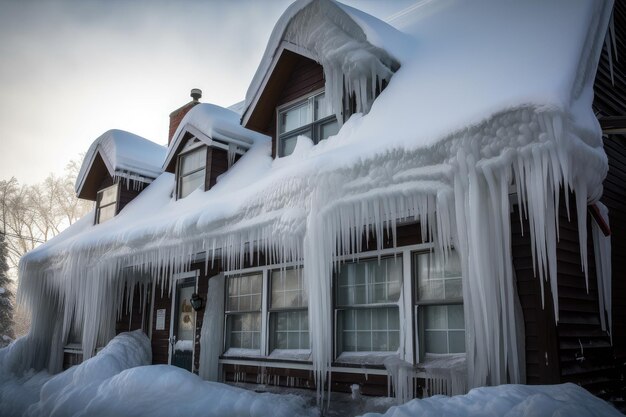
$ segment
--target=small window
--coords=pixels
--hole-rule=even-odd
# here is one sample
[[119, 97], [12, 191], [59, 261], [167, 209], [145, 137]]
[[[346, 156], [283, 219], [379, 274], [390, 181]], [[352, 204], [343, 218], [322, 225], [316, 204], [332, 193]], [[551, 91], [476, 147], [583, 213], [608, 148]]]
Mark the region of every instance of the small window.
[[402, 281], [402, 256], [363, 261], [342, 265], [336, 282], [337, 334], [337, 347], [338, 353], [349, 352], [394, 352], [398, 350], [400, 341], [400, 326], [398, 302], [400, 297]]
[[102, 223], [114, 217], [117, 212], [117, 204], [119, 197], [119, 184], [115, 184], [100, 191], [97, 193], [96, 212], [95, 224], [99, 224]]
[[446, 264], [433, 253], [419, 253], [414, 255], [414, 264], [415, 278], [417, 282], [416, 307], [416, 313], [418, 317], [419, 332], [421, 341], [420, 348], [421, 353], [434, 353], [438, 354], [459, 353], [465, 352], [465, 328], [463, 306], [461, 271], [460, 260], [457, 252], [451, 250]]
[[178, 198], [184, 198], [200, 187], [204, 187], [205, 181], [207, 150], [206, 146], [202, 146], [188, 152], [179, 155], [178, 164]]
[[261, 315], [263, 288], [263, 274], [257, 274], [228, 277], [227, 282], [226, 321], [226, 349], [235, 348], [243, 349], [260, 350], [261, 320]]
[[310, 350], [309, 337], [307, 300], [304, 288], [302, 269], [284, 269], [271, 271], [270, 284], [271, 289], [270, 296], [270, 352], [276, 350]]
[[326, 97], [324, 92], [309, 97], [296, 103], [279, 110], [278, 117], [278, 154], [281, 156], [286, 156], [291, 154], [295, 148], [297, 137], [301, 135], [308, 136], [316, 144], [339, 132], [339, 125], [333, 112], [330, 102]]

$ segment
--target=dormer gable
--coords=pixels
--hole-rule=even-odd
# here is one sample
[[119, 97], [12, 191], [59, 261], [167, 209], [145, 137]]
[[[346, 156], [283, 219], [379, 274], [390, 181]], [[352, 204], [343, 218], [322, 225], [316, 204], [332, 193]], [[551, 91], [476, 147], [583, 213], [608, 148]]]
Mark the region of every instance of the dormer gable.
[[256, 143], [270, 141], [267, 137], [256, 132], [246, 129], [239, 124], [239, 114], [231, 110], [207, 103], [200, 103], [188, 112], [173, 135], [163, 167], [164, 171], [174, 173], [176, 177], [176, 199], [183, 198], [198, 188], [206, 191], [212, 188], [217, 182], [219, 176], [224, 173], [251, 147]]
[[86, 154], [77, 177], [75, 189], [78, 198], [96, 201], [96, 208], [95, 223], [99, 223], [114, 216], [129, 202], [133, 199], [149, 184], [161, 174], [161, 165], [166, 153], [166, 148], [132, 133], [114, 129], [104, 133], [93, 142]]
[[[288, 154], [288, 140], [295, 141], [291, 138], [278, 138], [285, 129], [281, 130], [280, 111], [293, 104], [297, 105], [312, 94], [323, 93], [331, 114], [334, 114], [338, 129], [353, 112], [368, 113], [375, 99], [386, 86], [400, 66], [399, 61], [382, 46], [392, 40], [401, 43], [405, 36], [384, 22], [376, 21], [374, 26], [370, 24], [373, 17], [331, 0], [300, 0], [291, 5], [279, 20], [273, 31], [260, 64], [246, 95], [245, 110], [242, 117], [242, 126], [273, 136], [273, 155], [282, 156]], [[316, 143], [324, 137], [316, 126], [311, 126], [310, 133], [305, 133]], [[299, 97], [284, 98], [286, 90], [302, 93]], [[311, 112], [311, 122], [316, 122], [315, 114]]]

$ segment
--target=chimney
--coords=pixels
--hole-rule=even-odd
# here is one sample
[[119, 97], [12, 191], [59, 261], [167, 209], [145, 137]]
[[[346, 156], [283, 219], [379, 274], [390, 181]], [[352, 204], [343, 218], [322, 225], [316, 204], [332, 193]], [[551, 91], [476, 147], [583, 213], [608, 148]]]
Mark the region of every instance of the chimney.
[[196, 105], [200, 103], [199, 100], [202, 96], [202, 91], [197, 88], [192, 88], [190, 95], [192, 98], [192, 100], [181, 107], [175, 110], [169, 115], [170, 121], [168, 140], [168, 147], [172, 140], [173, 136], [177, 129], [180, 123], [187, 113]]

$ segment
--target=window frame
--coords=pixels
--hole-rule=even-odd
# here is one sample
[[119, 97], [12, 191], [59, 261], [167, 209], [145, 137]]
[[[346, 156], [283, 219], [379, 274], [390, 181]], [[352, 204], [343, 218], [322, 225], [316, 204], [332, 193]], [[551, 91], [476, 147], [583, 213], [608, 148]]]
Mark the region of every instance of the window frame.
[[[284, 157], [284, 139], [290, 138], [295, 136], [304, 135], [309, 136], [315, 145], [321, 142], [321, 127], [326, 124], [338, 121], [335, 114], [333, 113], [315, 121], [315, 98], [325, 93], [325, 88], [316, 90], [289, 102], [281, 105], [276, 108], [276, 153], [277, 157]], [[308, 101], [310, 108], [311, 122], [286, 132], [280, 133], [281, 123], [281, 116], [286, 112], [299, 106]]]
[[[267, 305], [268, 307], [268, 336], [267, 334], [268, 344], [267, 351], [268, 355], [272, 355], [276, 351], [310, 351], [310, 330], [308, 324], [308, 316], [309, 308], [308, 297], [306, 291], [302, 267], [292, 267], [290, 268], [276, 268], [268, 270], [268, 289], [267, 293], [268, 301]], [[308, 342], [309, 346], [307, 348], [289, 349], [291, 348], [283, 349], [272, 346], [272, 342], [275, 329], [271, 318], [281, 313], [290, 313], [292, 312], [305, 313], [307, 322]], [[306, 301], [305, 305], [297, 306], [272, 307], [272, 282], [274, 273], [282, 273], [287, 270], [291, 271], [295, 270], [298, 275], [299, 273], [300, 287], [297, 291], [306, 296]], [[304, 329], [299, 329], [298, 333], [302, 333]]]
[[[447, 353], [426, 352], [426, 340], [425, 336], [426, 330], [424, 315], [425, 316], [424, 310], [428, 307], [439, 306], [459, 306], [464, 307], [464, 300], [462, 294], [462, 287], [463, 283], [461, 270], [459, 276], [451, 279], [460, 279], [461, 283], [461, 297], [445, 297], [445, 282], [446, 278], [441, 278], [444, 283], [444, 298], [440, 299], [428, 299], [420, 300], [419, 287], [419, 279], [417, 271], [417, 256], [426, 254], [433, 253], [433, 249], [425, 251], [415, 251], [411, 252], [411, 268], [412, 274], [411, 279], [413, 287], [413, 314], [415, 322], [415, 342], [417, 359], [418, 363], [422, 362], [427, 354], [448, 355], [454, 355], [464, 353], [468, 350], [466, 345], [464, 352], [450, 352], [450, 342], [449, 335], [450, 331], [458, 331], [461, 329], [450, 329], [449, 327], [440, 330], [446, 331]], [[463, 329], [464, 338], [466, 334], [466, 325]], [[453, 247], [450, 251], [456, 251]]]
[[[225, 353], [232, 349], [236, 349], [238, 351], [246, 351], [252, 354], [262, 355], [263, 351], [263, 345], [264, 341], [263, 334], [264, 329], [263, 322], [263, 312], [266, 307], [264, 301], [264, 292], [263, 290], [266, 278], [264, 273], [259, 274], [259, 272], [249, 272], [247, 273], [229, 275], [225, 276], [225, 289], [224, 294], [225, 298], [224, 307], [224, 343], [223, 350]], [[230, 333], [228, 323], [229, 317], [236, 316], [240, 316], [248, 314], [259, 313], [261, 324], [259, 331], [259, 349], [240, 347], [230, 347], [230, 340], [229, 342]], [[248, 295], [260, 295], [261, 304], [259, 309], [253, 309], [243, 310], [239, 309], [235, 310], [229, 310], [230, 282], [234, 279], [244, 277], [258, 276], [261, 275], [261, 293], [247, 294]], [[236, 296], [241, 298], [241, 295]]]
[[[309, 361], [311, 351], [310, 346], [310, 328], [309, 330], [309, 347], [305, 349], [272, 349], [271, 342], [271, 313], [306, 310], [308, 319], [308, 293], [306, 307], [271, 308], [271, 276], [273, 271], [293, 269], [303, 269], [302, 263], [286, 263], [286, 264], [262, 266], [224, 272], [226, 282], [224, 293], [225, 300], [224, 309], [224, 326], [222, 354], [220, 358], [229, 358], [244, 357], [270, 359], [281, 359]], [[228, 311], [228, 281], [234, 277], [256, 275], [262, 274], [261, 309], [252, 311]], [[228, 315], [260, 311], [260, 349], [230, 348], [228, 344], [229, 330], [227, 325]]]
[[[96, 202], [96, 206], [94, 222], [95, 225], [100, 224], [112, 219], [118, 214], [120, 195], [120, 191], [121, 187], [119, 182], [112, 183], [113, 184], [102, 189], [97, 192]], [[114, 187], [116, 187], [116, 196], [114, 201], [105, 205], [101, 205], [102, 197], [105, 191], [112, 189]], [[114, 206], [114, 213], [112, 217], [101, 221], [101, 213], [102, 209], [110, 206]]]
[[[176, 198], [177, 200], [185, 198], [192, 193], [198, 188], [202, 188], [203, 191], [206, 191], [206, 172], [209, 152], [208, 151], [208, 146], [194, 138], [190, 138], [187, 144], [177, 156], [176, 167]], [[193, 153], [202, 151], [200, 150], [204, 149], [205, 154], [203, 166], [187, 173], [183, 175], [182, 172], [182, 164], [183, 158], [187, 157]], [[199, 187], [195, 188], [186, 195], [182, 197], [182, 188], [181, 183], [182, 179], [201, 171], [204, 171], [204, 174], [202, 183]]]
[[[339, 293], [340, 289], [339, 280], [339, 272], [335, 271], [333, 278], [333, 314], [334, 318], [333, 329], [334, 344], [333, 342], [334, 358], [336, 362], [350, 362], [351, 357], [355, 357], [366, 354], [376, 355], [382, 358], [398, 354], [403, 349], [402, 325], [401, 327], [402, 317], [401, 304], [403, 304], [405, 279], [404, 262], [404, 253], [401, 249], [397, 251], [386, 255], [371, 253], [362, 253], [365, 255], [344, 263], [341, 266], [352, 264], [375, 262], [390, 259], [399, 259], [401, 274], [399, 282], [399, 292], [397, 301], [375, 302], [347, 305], [339, 304]], [[340, 314], [350, 311], [362, 311], [387, 310], [391, 308], [396, 308], [398, 315], [398, 347], [394, 350], [348, 351], [342, 350], [342, 346], [343, 339], [340, 335]], [[366, 294], [366, 300], [368, 296], [368, 282], [365, 282]], [[370, 329], [369, 332], [373, 333], [378, 330]], [[385, 281], [386, 284], [392, 281]], [[390, 329], [386, 329], [388, 334]]]

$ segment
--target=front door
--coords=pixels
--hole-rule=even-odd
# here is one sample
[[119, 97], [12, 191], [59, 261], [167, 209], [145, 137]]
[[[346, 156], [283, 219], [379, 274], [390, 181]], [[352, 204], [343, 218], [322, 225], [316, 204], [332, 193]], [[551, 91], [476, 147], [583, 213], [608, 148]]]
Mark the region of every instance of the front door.
[[176, 366], [192, 371], [193, 361], [193, 352], [196, 321], [196, 313], [193, 309], [191, 303], [192, 294], [196, 292], [196, 271], [192, 276], [185, 273], [186, 277], [181, 277], [176, 281], [174, 297], [173, 298], [170, 345], [170, 364]]

